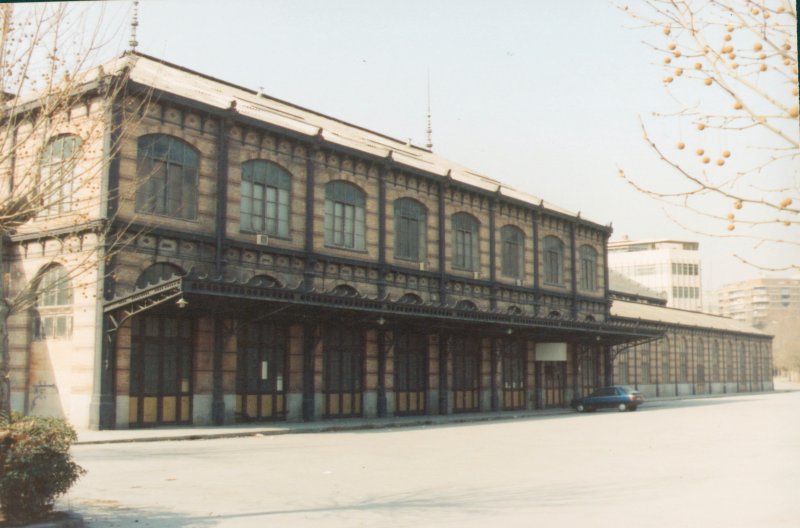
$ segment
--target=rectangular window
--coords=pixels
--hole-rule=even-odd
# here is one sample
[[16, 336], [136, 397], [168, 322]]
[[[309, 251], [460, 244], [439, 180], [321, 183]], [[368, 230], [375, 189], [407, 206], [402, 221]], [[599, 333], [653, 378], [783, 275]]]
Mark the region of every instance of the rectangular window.
[[561, 284], [561, 263], [559, 254], [553, 251], [546, 251], [544, 256], [545, 258], [545, 282], [552, 284]]
[[418, 218], [403, 216], [397, 218], [397, 230], [395, 234], [397, 238], [396, 243], [396, 257], [403, 258], [414, 260], [420, 260], [421, 255], [420, 248], [421, 233], [422, 227]]
[[476, 238], [472, 232], [463, 230], [456, 229], [454, 234], [455, 236], [455, 260], [453, 264], [455, 268], [466, 270], [475, 270], [474, 261], [476, 256], [475, 239]]
[[241, 197], [241, 221], [242, 229], [287, 238], [289, 234], [288, 224], [289, 212], [289, 194], [288, 190], [242, 180]]
[[502, 248], [502, 275], [509, 277], [522, 278], [522, 249], [519, 244], [512, 240], [504, 240]]
[[34, 325], [34, 337], [36, 340], [57, 339], [67, 339], [71, 337], [72, 329], [72, 316], [65, 314], [63, 315], [43, 315], [35, 318]]
[[591, 259], [584, 259], [581, 260], [581, 288], [588, 291], [594, 291], [596, 288], [596, 270], [595, 261]]

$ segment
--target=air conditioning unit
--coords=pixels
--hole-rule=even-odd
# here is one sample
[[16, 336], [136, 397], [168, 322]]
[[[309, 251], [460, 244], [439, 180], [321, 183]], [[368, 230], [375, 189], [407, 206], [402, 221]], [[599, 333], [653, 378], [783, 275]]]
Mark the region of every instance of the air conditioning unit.
[[261, 245], [265, 246], [269, 245], [269, 235], [265, 234], [257, 234], [256, 237], [256, 244]]
[[419, 262], [419, 271], [427, 271], [428, 269], [428, 263], [426, 262]]
[[518, 286], [523, 286], [524, 282], [524, 280], [522, 279], [516, 279], [515, 283], [517, 287]]

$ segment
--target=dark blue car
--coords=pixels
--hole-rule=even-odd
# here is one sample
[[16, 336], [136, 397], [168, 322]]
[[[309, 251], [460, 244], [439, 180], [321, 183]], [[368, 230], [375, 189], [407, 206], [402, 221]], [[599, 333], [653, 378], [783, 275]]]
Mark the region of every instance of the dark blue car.
[[640, 392], [630, 387], [622, 386], [610, 386], [596, 389], [591, 395], [580, 398], [572, 399], [572, 407], [579, 412], [584, 412], [593, 411], [600, 408], [615, 408], [622, 412], [627, 411], [635, 411], [639, 405], [644, 404], [644, 397]]

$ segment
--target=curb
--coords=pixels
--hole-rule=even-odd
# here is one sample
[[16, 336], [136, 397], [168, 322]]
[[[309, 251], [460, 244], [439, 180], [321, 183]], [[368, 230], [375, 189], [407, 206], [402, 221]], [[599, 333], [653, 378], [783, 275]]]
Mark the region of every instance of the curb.
[[399, 421], [369, 422], [345, 424], [299, 424], [295, 427], [290, 426], [256, 429], [246, 431], [226, 432], [194, 433], [189, 431], [185, 434], [171, 435], [161, 435], [142, 437], [114, 438], [80, 441], [76, 441], [72, 445], [90, 445], [201, 440], [250, 437], [255, 436], [276, 436], [294, 434], [307, 434], [369, 430], [394, 429], [430, 426], [443, 426], [506, 420], [510, 421], [526, 418], [532, 418], [572, 414], [573, 410], [569, 408], [559, 408], [546, 411], [536, 411], [528, 413], [516, 413], [497, 415], [453, 417], [449, 416], [445, 418], [427, 417], [411, 421]]

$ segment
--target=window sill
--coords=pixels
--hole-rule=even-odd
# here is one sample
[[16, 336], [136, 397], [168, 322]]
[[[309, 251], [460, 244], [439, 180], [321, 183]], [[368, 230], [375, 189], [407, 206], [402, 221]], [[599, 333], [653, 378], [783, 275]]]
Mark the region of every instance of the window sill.
[[327, 244], [323, 246], [327, 249], [331, 249], [351, 252], [354, 253], [358, 253], [366, 255], [370, 253], [365, 249], [349, 248], [350, 247], [330, 245]]

